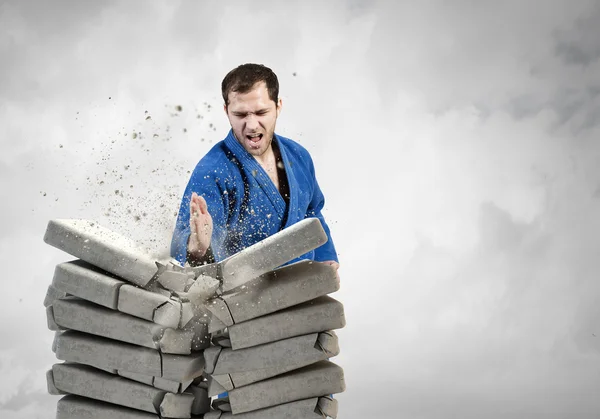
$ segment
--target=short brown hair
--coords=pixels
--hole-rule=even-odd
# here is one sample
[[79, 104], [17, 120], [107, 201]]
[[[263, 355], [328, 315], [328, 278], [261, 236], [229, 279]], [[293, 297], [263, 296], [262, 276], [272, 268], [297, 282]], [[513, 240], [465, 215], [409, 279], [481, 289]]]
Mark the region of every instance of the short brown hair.
[[274, 101], [276, 105], [278, 101], [279, 85], [277, 77], [271, 69], [261, 64], [256, 64], [248, 63], [239, 66], [228, 73], [223, 80], [221, 85], [223, 98], [226, 106], [229, 104], [228, 94], [232, 92], [245, 93], [250, 92], [256, 83], [265, 82], [270, 99]]

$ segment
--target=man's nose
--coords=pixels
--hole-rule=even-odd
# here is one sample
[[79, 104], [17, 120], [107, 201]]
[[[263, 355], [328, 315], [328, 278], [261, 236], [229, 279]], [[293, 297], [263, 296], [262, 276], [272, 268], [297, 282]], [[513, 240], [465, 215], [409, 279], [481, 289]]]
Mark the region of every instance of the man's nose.
[[257, 129], [259, 126], [258, 120], [256, 116], [252, 114], [251, 114], [247, 116], [246, 123], [247, 129], [252, 130]]

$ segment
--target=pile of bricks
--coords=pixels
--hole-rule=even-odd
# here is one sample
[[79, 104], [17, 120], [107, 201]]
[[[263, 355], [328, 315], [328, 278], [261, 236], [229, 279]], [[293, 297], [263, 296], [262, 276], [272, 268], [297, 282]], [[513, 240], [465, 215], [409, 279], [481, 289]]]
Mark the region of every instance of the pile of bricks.
[[57, 419], [92, 418], [130, 419], [157, 418], [251, 419], [256, 418], [324, 418], [337, 416], [337, 400], [331, 395], [344, 391], [343, 369], [328, 360], [340, 353], [335, 330], [345, 325], [343, 305], [327, 295], [339, 289], [339, 280], [332, 266], [307, 260], [287, 265], [290, 261], [324, 243], [327, 239], [318, 219], [306, 219], [218, 263], [193, 267], [157, 262], [127, 239], [88, 220], [54, 220], [49, 222], [44, 241], [78, 258], [57, 266], [45, 300], [49, 328], [56, 332], [53, 350], [60, 361], [47, 374], [48, 392], [63, 396], [58, 402]]

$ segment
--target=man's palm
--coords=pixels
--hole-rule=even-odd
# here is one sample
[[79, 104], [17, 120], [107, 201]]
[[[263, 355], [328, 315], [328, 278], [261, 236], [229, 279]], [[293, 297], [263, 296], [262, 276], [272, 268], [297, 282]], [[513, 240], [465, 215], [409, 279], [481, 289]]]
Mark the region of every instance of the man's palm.
[[207, 204], [204, 198], [193, 192], [190, 203], [190, 228], [191, 232], [188, 244], [188, 252], [194, 254], [201, 256], [203, 256], [210, 245], [213, 228], [213, 223], [212, 218], [208, 210]]

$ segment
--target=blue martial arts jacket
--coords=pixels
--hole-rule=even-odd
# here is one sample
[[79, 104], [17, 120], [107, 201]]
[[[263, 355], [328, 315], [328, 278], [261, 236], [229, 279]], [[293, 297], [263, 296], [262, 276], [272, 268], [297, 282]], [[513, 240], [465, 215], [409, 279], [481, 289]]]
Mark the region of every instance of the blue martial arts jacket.
[[307, 150], [292, 140], [275, 134], [273, 140], [279, 147], [289, 186], [289, 203], [286, 202], [265, 171], [255, 159], [240, 145], [231, 129], [226, 138], [218, 143], [200, 160], [192, 174], [183, 196], [171, 245], [171, 256], [184, 265], [186, 260], [187, 244], [190, 233], [189, 220], [189, 207], [192, 191], [204, 197], [213, 221], [213, 229], [211, 247], [216, 261], [220, 261], [256, 243], [297, 222], [309, 217], [318, 217], [328, 237], [328, 242], [316, 249], [296, 259], [309, 259], [317, 261], [339, 260], [330, 234], [330, 230], [321, 213], [325, 201], [316, 179], [313, 162]]

